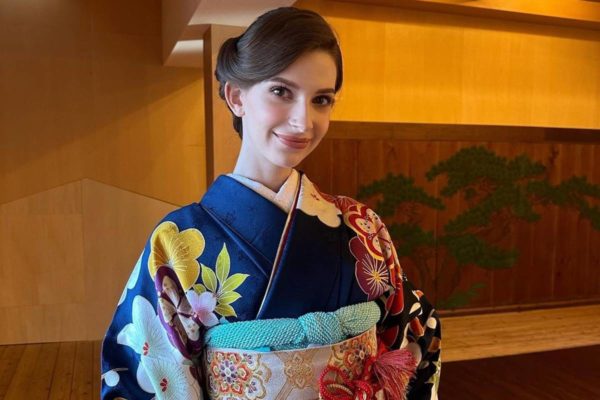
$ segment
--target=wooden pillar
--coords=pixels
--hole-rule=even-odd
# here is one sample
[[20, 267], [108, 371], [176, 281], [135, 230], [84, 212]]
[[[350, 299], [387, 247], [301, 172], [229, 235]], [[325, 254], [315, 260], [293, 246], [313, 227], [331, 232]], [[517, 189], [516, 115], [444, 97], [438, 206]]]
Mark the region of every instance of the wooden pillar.
[[204, 34], [204, 82], [205, 104], [206, 170], [206, 183], [208, 187], [219, 175], [231, 172], [236, 162], [240, 147], [241, 141], [232, 124], [232, 115], [226, 104], [219, 96], [219, 85], [214, 74], [218, 54], [221, 44], [230, 37], [239, 36], [246, 28], [240, 27], [217, 25], [211, 25]]

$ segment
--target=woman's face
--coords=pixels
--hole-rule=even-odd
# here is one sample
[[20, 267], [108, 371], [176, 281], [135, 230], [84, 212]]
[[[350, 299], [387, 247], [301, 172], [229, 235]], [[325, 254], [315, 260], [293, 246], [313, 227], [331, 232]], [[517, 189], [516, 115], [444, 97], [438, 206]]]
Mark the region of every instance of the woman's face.
[[265, 171], [271, 168], [294, 168], [314, 150], [327, 132], [334, 98], [334, 90], [337, 72], [333, 57], [324, 51], [312, 51], [302, 55], [286, 69], [276, 76], [256, 84], [247, 89], [241, 89], [240, 98], [243, 126], [243, 136], [241, 156], [254, 165], [249, 166]]

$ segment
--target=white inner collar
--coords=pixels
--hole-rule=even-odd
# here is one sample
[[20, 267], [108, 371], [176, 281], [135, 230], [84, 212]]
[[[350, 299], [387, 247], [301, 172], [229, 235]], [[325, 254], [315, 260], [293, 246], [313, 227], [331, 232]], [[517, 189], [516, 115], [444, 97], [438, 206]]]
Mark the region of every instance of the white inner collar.
[[247, 187], [253, 190], [260, 195], [272, 202], [288, 214], [292, 207], [299, 178], [299, 172], [293, 169], [290, 175], [286, 180], [281, 187], [278, 192], [275, 192], [261, 183], [238, 174], [231, 173], [227, 175]]

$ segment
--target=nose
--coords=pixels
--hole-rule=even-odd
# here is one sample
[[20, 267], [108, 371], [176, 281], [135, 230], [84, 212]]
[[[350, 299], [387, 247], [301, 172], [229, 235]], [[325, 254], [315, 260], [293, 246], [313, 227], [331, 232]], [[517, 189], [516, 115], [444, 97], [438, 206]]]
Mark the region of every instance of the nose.
[[310, 101], [299, 101], [294, 104], [291, 110], [289, 121], [290, 125], [298, 130], [298, 131], [302, 132], [313, 129], [313, 124], [314, 112], [313, 107]]

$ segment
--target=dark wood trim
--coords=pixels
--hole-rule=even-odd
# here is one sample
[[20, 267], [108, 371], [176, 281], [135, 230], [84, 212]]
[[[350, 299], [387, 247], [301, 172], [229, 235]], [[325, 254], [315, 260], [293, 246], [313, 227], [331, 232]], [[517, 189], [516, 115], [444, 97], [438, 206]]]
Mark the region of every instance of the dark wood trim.
[[232, 125], [232, 116], [227, 106], [219, 95], [219, 85], [214, 74], [219, 50], [222, 44], [228, 39], [239, 35], [244, 31], [243, 27], [216, 25], [210, 25], [204, 33], [204, 49], [203, 53], [204, 73], [205, 128], [206, 158], [206, 183], [209, 187], [214, 179], [220, 175], [231, 171], [234, 167], [241, 144], [239, 138]]
[[570, 307], [579, 306], [600, 304], [600, 297], [598, 298], [585, 299], [545, 302], [541, 303], [523, 304], [493, 307], [467, 308], [463, 308], [455, 310], [438, 310], [439, 317], [455, 317], [468, 315], [491, 314], [493, 313], [518, 312], [545, 309], [552, 309], [564, 307]]
[[327, 139], [390, 139], [436, 141], [484, 141], [507, 142], [559, 142], [582, 143], [600, 143], [600, 129], [549, 128], [543, 127], [480, 125], [434, 124], [404, 123], [366, 122], [343, 121], [331, 121]]

